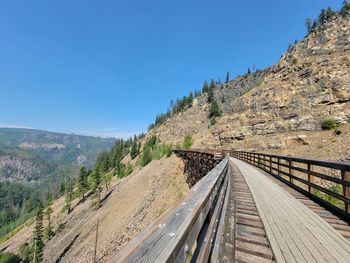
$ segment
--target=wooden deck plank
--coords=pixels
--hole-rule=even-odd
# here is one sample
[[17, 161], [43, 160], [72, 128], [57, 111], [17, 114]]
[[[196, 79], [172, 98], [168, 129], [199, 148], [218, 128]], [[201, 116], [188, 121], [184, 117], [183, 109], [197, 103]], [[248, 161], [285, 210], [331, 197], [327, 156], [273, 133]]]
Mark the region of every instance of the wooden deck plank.
[[302, 203], [310, 203], [305, 200], [298, 200], [254, 167], [236, 159], [232, 161], [238, 166], [245, 178], [253, 194], [254, 199], [262, 220], [266, 229], [267, 234], [276, 258], [276, 262], [349, 262], [350, 256], [350, 242], [318, 215]]
[[[322, 244], [322, 242], [326, 242], [325, 239], [328, 239], [328, 241], [328, 242], [333, 243], [335, 247], [330, 246], [324, 247], [316, 242], [311, 244], [318, 246], [318, 251], [323, 255], [328, 262], [336, 262], [337, 259], [339, 262], [343, 262], [345, 255], [341, 256], [338, 256], [339, 253], [342, 254], [341, 246], [338, 246], [338, 244], [334, 243], [333, 239], [329, 239], [328, 238], [328, 235], [322, 235], [323, 231], [322, 229], [324, 226], [318, 224], [322, 221], [312, 222], [310, 225], [309, 218], [309, 212], [306, 207], [302, 206], [295, 206], [299, 202], [288, 202], [290, 198], [286, 199], [287, 203], [285, 203], [285, 209], [295, 212], [292, 214], [295, 215], [299, 221], [303, 224], [307, 224], [309, 231], [302, 231], [303, 234], [311, 233], [315, 235], [308, 238], [319, 240]], [[271, 188], [271, 194], [274, 195], [279, 194], [274, 191], [272, 184], [267, 186]], [[302, 207], [307, 209], [303, 211], [300, 211]], [[328, 250], [328, 253], [324, 252]], [[318, 219], [318, 217], [315, 218]]]

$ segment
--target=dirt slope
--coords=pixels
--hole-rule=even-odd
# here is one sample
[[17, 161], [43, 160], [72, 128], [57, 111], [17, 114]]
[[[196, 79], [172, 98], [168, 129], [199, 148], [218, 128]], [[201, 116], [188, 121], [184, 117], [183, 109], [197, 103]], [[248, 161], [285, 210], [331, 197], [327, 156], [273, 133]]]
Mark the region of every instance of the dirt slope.
[[[157, 218], [170, 207], [178, 202], [188, 189], [183, 176], [183, 162], [173, 155], [169, 158], [165, 158], [153, 162], [143, 169], [134, 173], [126, 178], [114, 180], [110, 190], [102, 194], [102, 198], [106, 197], [101, 208], [97, 210], [92, 208], [92, 203], [90, 199], [76, 207], [77, 199], [72, 206], [76, 206], [72, 213], [68, 216], [61, 212], [64, 199], [57, 200], [54, 205], [54, 220], [56, 225], [60, 222], [66, 222], [63, 231], [50, 240], [46, 245], [44, 253], [45, 262], [92, 262], [93, 260], [96, 225], [99, 219], [99, 228], [97, 252], [97, 256], [102, 262], [119, 249], [122, 245]], [[32, 228], [27, 226], [11, 239], [1, 245], [0, 249], [6, 247], [10, 250], [15, 251], [19, 245], [31, 238]]]

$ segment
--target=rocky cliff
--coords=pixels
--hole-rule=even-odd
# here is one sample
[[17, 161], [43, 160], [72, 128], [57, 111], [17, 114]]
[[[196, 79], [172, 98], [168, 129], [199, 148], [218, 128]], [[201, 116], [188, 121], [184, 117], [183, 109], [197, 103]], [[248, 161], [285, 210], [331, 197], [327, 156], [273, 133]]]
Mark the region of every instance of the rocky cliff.
[[70, 175], [74, 170], [83, 165], [90, 167], [93, 165], [97, 156], [101, 151], [109, 149], [114, 143], [115, 139], [108, 139], [68, 134], [57, 133], [38, 130], [22, 129], [0, 128], [0, 180], [6, 180], [18, 182], [33, 183], [46, 179], [56, 171], [55, 177], [65, 175]]
[[153, 129], [149, 134], [156, 134], [163, 140], [175, 143], [181, 141], [185, 134], [191, 134], [195, 140], [195, 147], [248, 148], [269, 149], [282, 148], [286, 146], [281, 140], [272, 139], [268, 141], [264, 137], [284, 134], [284, 137], [292, 137], [289, 133], [298, 132], [320, 131], [322, 121], [327, 118], [332, 118], [341, 124], [348, 123], [350, 116], [350, 15], [342, 16], [338, 14], [290, 48], [280, 59], [276, 64], [269, 68], [239, 77], [229, 83], [222, 88], [218, 88], [213, 92], [223, 114], [212, 127], [207, 117], [209, 106], [206, 102], [206, 94], [195, 99], [192, 107], [184, 112], [174, 116], [161, 125]]

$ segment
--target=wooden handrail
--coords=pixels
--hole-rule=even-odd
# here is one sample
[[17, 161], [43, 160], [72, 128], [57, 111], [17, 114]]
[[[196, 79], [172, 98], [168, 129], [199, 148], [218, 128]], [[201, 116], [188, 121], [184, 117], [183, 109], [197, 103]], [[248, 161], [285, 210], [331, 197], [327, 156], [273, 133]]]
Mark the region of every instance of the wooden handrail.
[[[244, 161], [262, 169], [266, 172], [281, 180], [300, 192], [306, 195], [343, 219], [349, 223], [350, 223], [350, 162], [343, 162], [322, 160], [310, 159], [288, 156], [242, 151], [232, 151], [230, 154], [231, 156]], [[340, 193], [331, 190], [325, 187], [324, 184], [318, 184], [315, 178], [331, 184], [340, 185], [342, 190]], [[343, 207], [338, 207], [333, 203], [317, 194], [316, 190], [340, 201], [344, 204]], [[340, 177], [335, 177], [325, 174], [320, 171], [322, 168], [326, 168], [334, 170], [340, 174]], [[306, 164], [306, 168], [299, 167]]]
[[[175, 208], [170, 210], [159, 219], [144, 230], [122, 248], [117, 254], [113, 256], [110, 262], [185, 262], [194, 249], [202, 252], [197, 254], [201, 258], [207, 258], [211, 251], [203, 254], [203, 249], [208, 250], [212, 250], [214, 246], [211, 244], [210, 239], [217, 230], [220, 213], [216, 212], [222, 209], [223, 202], [228, 184], [228, 173], [229, 159], [226, 157], [204, 177], [196, 184], [190, 190], [181, 203]], [[206, 237], [201, 242], [200, 237]], [[194, 247], [197, 240], [197, 248]]]

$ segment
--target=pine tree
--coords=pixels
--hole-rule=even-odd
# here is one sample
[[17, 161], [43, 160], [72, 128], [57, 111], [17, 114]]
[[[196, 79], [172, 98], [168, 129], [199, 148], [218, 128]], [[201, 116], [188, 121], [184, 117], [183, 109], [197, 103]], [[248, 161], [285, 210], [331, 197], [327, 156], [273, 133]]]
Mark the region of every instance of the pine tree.
[[211, 102], [213, 99], [214, 94], [213, 93], [213, 89], [209, 88], [207, 99], [208, 103], [212, 103]]
[[202, 93], [204, 93], [208, 92], [209, 88], [207, 81], [204, 81], [203, 88], [202, 89]]
[[134, 140], [132, 145], [130, 154], [132, 159], [135, 159], [137, 157], [138, 153], [138, 144], [136, 140]]
[[226, 77], [226, 83], [229, 82], [229, 72], [227, 72]]
[[193, 98], [193, 94], [194, 93], [190, 92], [188, 98], [187, 97], [188, 106], [191, 107], [193, 102], [194, 96]]
[[321, 25], [327, 20], [327, 11], [325, 9], [321, 9], [321, 12], [318, 18], [320, 26]]
[[317, 30], [318, 24], [317, 20], [314, 20], [312, 26], [312, 31], [315, 32]]
[[47, 240], [51, 239], [54, 235], [53, 226], [52, 228], [51, 221], [51, 215], [53, 211], [53, 208], [52, 210], [51, 205], [50, 205], [46, 208], [45, 213], [45, 214], [48, 224], [44, 231], [45, 237]]
[[65, 190], [66, 188], [65, 206], [67, 210], [68, 215], [71, 211], [71, 203], [73, 195], [73, 184], [71, 180], [72, 179], [68, 179], [66, 183]]
[[310, 18], [307, 18], [306, 21], [306, 25], [308, 34], [312, 32], [312, 22]]
[[106, 190], [108, 191], [112, 178], [111, 174], [109, 174], [107, 173], [103, 175], [103, 178], [105, 185]]
[[251, 74], [251, 71], [249, 67], [247, 73], [247, 74]]
[[51, 193], [49, 193], [47, 197], [47, 207], [44, 213], [48, 222], [47, 226], [44, 231], [44, 235], [47, 240], [52, 239], [50, 238], [54, 236], [54, 232], [53, 229], [51, 225], [51, 215], [53, 211], [52, 207], [51, 206], [53, 203], [53, 198]]
[[33, 261], [34, 263], [38, 263], [43, 261], [43, 252], [44, 248], [43, 235], [43, 209], [41, 205], [36, 215], [36, 224], [34, 230], [34, 252]]
[[99, 171], [99, 169], [95, 169], [92, 179], [93, 179], [93, 188], [94, 196], [97, 197], [97, 207], [101, 206], [100, 205], [101, 199], [101, 177]]
[[214, 90], [216, 86], [214, 80], [212, 79], [209, 86], [209, 90]]
[[344, 0], [343, 3], [341, 10], [342, 11], [340, 11], [343, 16], [344, 16], [350, 12], [350, 3], [346, 0]]
[[152, 161], [151, 148], [151, 146], [147, 145], [146, 144], [143, 148], [143, 150], [141, 158], [141, 166], [143, 167], [145, 166]]
[[326, 11], [326, 19], [329, 20], [333, 17], [335, 13], [334, 12], [331, 8], [332, 7], [328, 7]]
[[218, 104], [214, 99], [211, 103], [210, 107], [209, 112], [208, 118], [210, 119], [214, 117], [214, 118], [220, 116], [221, 114], [221, 112], [219, 108]]
[[88, 187], [88, 183], [87, 178], [88, 180], [88, 174], [84, 166], [82, 166], [79, 171], [78, 184], [79, 192], [82, 197], [82, 200], [84, 203], [85, 199], [85, 192], [87, 191]]

